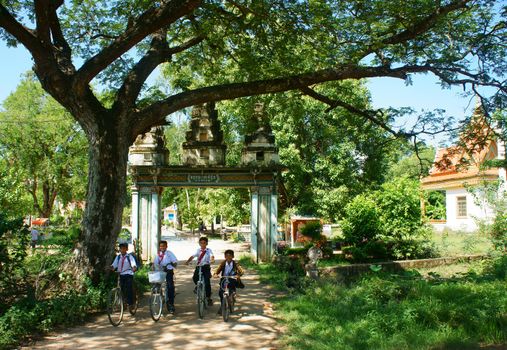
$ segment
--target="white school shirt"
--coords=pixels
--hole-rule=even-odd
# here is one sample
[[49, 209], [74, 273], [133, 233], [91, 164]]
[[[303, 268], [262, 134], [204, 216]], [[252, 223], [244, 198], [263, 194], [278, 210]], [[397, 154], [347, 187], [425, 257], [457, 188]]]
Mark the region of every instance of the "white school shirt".
[[226, 260], [224, 268], [224, 276], [233, 276], [234, 274], [234, 269], [233, 271], [234, 264], [232, 260], [229, 264]]
[[[201, 261], [198, 265], [199, 266], [209, 265], [211, 260], [211, 256], [213, 255], [212, 251], [210, 248], [206, 248], [206, 252], [203, 257]], [[198, 259], [201, 254], [202, 249], [200, 247], [193, 256]]]
[[166, 250], [161, 260], [160, 257], [160, 250], [157, 254], [154, 259], [155, 270], [163, 270], [164, 267], [167, 267], [168, 270], [172, 270], [175, 268], [170, 264], [173, 263], [177, 263], [178, 261], [175, 255], [171, 251], [167, 250]]
[[134, 274], [133, 269], [135, 266], [137, 269], [137, 266], [134, 258], [128, 253], [123, 256], [122, 254], [117, 255], [113, 261], [111, 265], [113, 268], [118, 270], [121, 276], [122, 275], [132, 275]]

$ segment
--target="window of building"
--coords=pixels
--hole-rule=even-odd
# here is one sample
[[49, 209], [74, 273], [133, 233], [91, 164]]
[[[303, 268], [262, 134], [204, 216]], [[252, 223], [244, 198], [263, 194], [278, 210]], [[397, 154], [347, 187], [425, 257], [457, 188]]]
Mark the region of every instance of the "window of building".
[[256, 153], [256, 160], [259, 161], [263, 161], [264, 159], [264, 151], [259, 151], [257, 152]]
[[467, 216], [467, 203], [466, 196], [459, 196], [461, 197], [457, 197], [457, 217], [460, 218], [466, 218]]

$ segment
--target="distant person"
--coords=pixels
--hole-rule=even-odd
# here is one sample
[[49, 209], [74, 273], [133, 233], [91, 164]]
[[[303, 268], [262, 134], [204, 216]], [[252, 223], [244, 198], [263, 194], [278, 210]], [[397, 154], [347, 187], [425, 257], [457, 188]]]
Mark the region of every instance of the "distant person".
[[133, 283], [134, 273], [137, 269], [136, 259], [132, 255], [128, 253], [128, 243], [120, 243], [119, 246], [120, 252], [113, 261], [111, 265], [112, 270], [117, 271], [120, 275], [120, 284], [123, 295], [125, 295], [129, 306], [129, 311], [133, 310], [134, 306], [134, 296]]
[[[200, 247], [194, 255], [190, 256], [186, 262], [187, 266], [194, 258], [197, 258], [197, 265], [194, 271], [193, 280], [196, 285], [199, 279], [199, 266], [201, 266], [202, 271], [204, 279], [205, 287], [205, 291], [208, 303], [209, 306], [213, 304], [211, 297], [211, 282], [210, 284], [211, 273], [210, 264], [214, 262], [215, 258], [211, 249], [207, 248], [208, 242], [208, 237], [200, 237], [199, 242]], [[193, 290], [196, 291], [196, 289]]]
[[33, 250], [35, 248], [37, 243], [38, 243], [39, 235], [39, 231], [35, 229], [36, 228], [32, 226], [31, 229], [31, 242], [30, 244]]
[[199, 230], [202, 235], [206, 230], [206, 227], [203, 221], [201, 221], [199, 225]]
[[176, 268], [178, 261], [176, 257], [173, 252], [167, 250], [168, 242], [164, 240], [159, 242], [159, 250], [157, 254], [154, 259], [153, 270], [166, 271], [166, 285], [167, 283], [166, 292], [166, 296], [165, 296], [167, 303], [166, 302], [168, 313], [174, 314], [175, 310], [174, 303], [175, 296], [174, 273], [174, 268]]

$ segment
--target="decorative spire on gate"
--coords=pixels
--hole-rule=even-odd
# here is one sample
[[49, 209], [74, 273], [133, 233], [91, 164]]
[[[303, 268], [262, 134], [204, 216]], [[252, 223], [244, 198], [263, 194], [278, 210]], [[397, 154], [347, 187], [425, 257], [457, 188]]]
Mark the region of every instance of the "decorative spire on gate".
[[186, 133], [186, 142], [183, 143], [183, 152], [182, 157], [183, 165], [192, 166], [225, 166], [225, 160], [226, 146], [223, 142], [223, 133], [221, 130], [217, 112], [214, 103], [209, 103], [205, 105], [195, 105], [192, 111], [192, 118], [190, 122], [190, 129]]
[[275, 139], [266, 114], [264, 110], [264, 103], [255, 103], [254, 112], [252, 116], [252, 120], [256, 126], [256, 131], [245, 136], [245, 145], [242, 151], [241, 161], [242, 165], [261, 167], [266, 167], [278, 165], [279, 161], [278, 149], [275, 144]]
[[166, 148], [163, 127], [152, 127], [149, 132], [138, 135], [133, 145], [129, 149], [129, 154], [128, 158], [130, 166], [141, 166], [145, 165], [150, 166], [161, 166], [169, 164], [169, 152]]

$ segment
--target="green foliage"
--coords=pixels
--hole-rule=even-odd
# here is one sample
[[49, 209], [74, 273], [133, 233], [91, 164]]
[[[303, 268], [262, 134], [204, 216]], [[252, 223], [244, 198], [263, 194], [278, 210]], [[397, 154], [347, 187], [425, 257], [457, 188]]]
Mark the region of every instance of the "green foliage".
[[491, 240], [495, 249], [499, 251], [507, 252], [507, 211], [498, 211], [491, 226], [490, 230], [490, 234]]
[[12, 161], [9, 161], [3, 157], [2, 147], [0, 145], [0, 207], [5, 215], [12, 218], [20, 215], [20, 213], [28, 213], [33, 207], [33, 199], [31, 198], [26, 190], [24, 179], [18, 175], [18, 169], [12, 165]]
[[425, 191], [425, 214], [428, 219], [433, 219], [442, 220], [446, 218], [445, 192], [441, 191]]
[[[280, 206], [281, 212], [290, 207], [304, 215], [317, 215], [328, 221], [335, 221], [343, 216], [343, 209], [352, 197], [369, 189], [376, 188], [384, 179], [390, 157], [394, 150], [394, 143], [386, 141], [390, 139], [387, 133], [374, 125], [365, 124], [353, 115], [341, 109], [326, 111], [326, 106], [311, 99], [292, 92], [281, 94], [240, 99], [223, 103], [219, 106], [222, 120], [226, 121], [231, 134], [231, 141], [242, 139], [244, 135], [255, 130], [252, 116], [254, 103], [262, 101], [279, 150], [280, 162], [288, 169], [281, 174], [280, 189], [283, 200]], [[325, 84], [319, 91], [355, 105], [368, 106], [368, 93], [363, 83], [347, 82]], [[241, 155], [238, 148], [236, 158]]]
[[346, 243], [352, 246], [346, 249], [356, 260], [364, 261], [370, 258], [376, 259], [391, 258], [397, 259], [404, 258], [420, 258], [435, 255], [429, 240], [430, 231], [421, 221], [420, 203], [418, 182], [405, 178], [400, 178], [382, 185], [381, 189], [367, 195], [357, 196], [345, 209], [345, 218], [341, 225], [344, 239]]
[[304, 236], [305, 236], [313, 240], [317, 240], [321, 238], [322, 234], [322, 224], [318, 221], [312, 221], [314, 222], [309, 222], [307, 223], [301, 228], [300, 233]]
[[[37, 209], [37, 216], [48, 217], [52, 214], [52, 208], [56, 195], [64, 205], [72, 200], [79, 200], [84, 198], [86, 189], [87, 167], [87, 152], [86, 139], [80, 127], [72, 118], [68, 112], [46, 93], [35, 79], [34, 73], [28, 73], [15, 90], [3, 103], [4, 110], [0, 112], [0, 162], [7, 162], [17, 176], [12, 189], [14, 193], [19, 192], [23, 183], [23, 190], [33, 198], [32, 206]], [[0, 188], [0, 195], [6, 190]], [[12, 191], [9, 183], [8, 191]], [[0, 171], [4, 170], [0, 164]]]
[[43, 246], [59, 246], [63, 248], [67, 248], [69, 250], [74, 247], [75, 244], [79, 238], [81, 229], [79, 225], [73, 225], [67, 228], [51, 228], [49, 229], [51, 233], [51, 237], [44, 239], [39, 243]]
[[478, 221], [480, 231], [489, 237], [495, 250], [503, 253], [507, 252], [507, 194], [504, 190], [500, 190], [502, 184], [499, 182], [486, 182], [466, 189], [472, 194], [477, 205], [487, 205], [493, 209], [494, 217], [493, 222], [485, 221]]
[[[446, 279], [426, 280], [415, 271], [397, 275], [389, 275], [377, 272], [371, 273], [348, 285], [338, 284], [334, 281], [323, 280], [317, 283], [307, 283], [300, 291], [275, 299], [277, 314], [286, 330], [281, 340], [281, 347], [293, 349], [337, 349], [341, 350], [370, 349], [476, 349], [488, 344], [501, 346], [507, 342], [507, 295], [505, 291], [505, 280], [487, 272], [473, 273]], [[261, 265], [257, 268], [263, 278], [274, 272], [267, 267]]]
[[0, 211], [0, 315], [7, 309], [9, 305], [22, 295], [23, 288], [25, 288], [25, 284], [26, 268], [24, 264], [28, 249], [30, 238], [30, 234], [26, 227], [22, 227], [22, 219], [10, 220], [6, 218], [4, 214]]
[[11, 348], [23, 339], [33, 334], [40, 333], [44, 333], [52, 330], [58, 326], [71, 326], [84, 321], [90, 311], [102, 309], [106, 294], [106, 290], [103, 285], [97, 287], [93, 287], [89, 284], [85, 293], [81, 295], [75, 291], [70, 291], [66, 293], [48, 300], [42, 301], [37, 301], [27, 298], [20, 300], [0, 316], [0, 349], [6, 349]]
[[376, 237], [380, 234], [380, 222], [375, 201], [369, 195], [359, 195], [352, 200], [345, 208], [345, 219], [341, 222], [342, 234], [345, 242], [357, 246], [377, 238]]
[[393, 157], [392, 162], [389, 167], [389, 171], [388, 178], [409, 178], [415, 180], [419, 180], [421, 176], [427, 176], [435, 158], [435, 148], [424, 145], [418, 145], [418, 152], [416, 153], [412, 147], [411, 148], [407, 142], [399, 142], [400, 147], [396, 154]]

